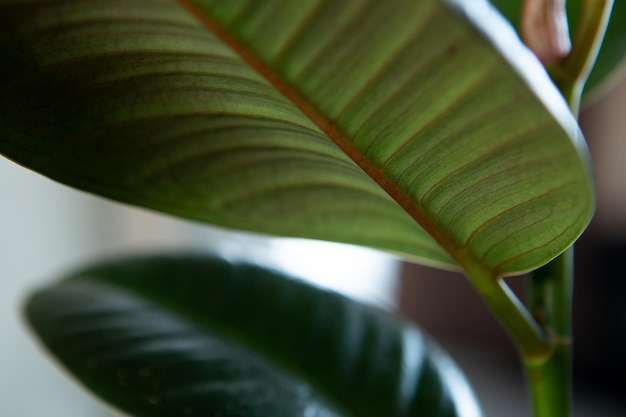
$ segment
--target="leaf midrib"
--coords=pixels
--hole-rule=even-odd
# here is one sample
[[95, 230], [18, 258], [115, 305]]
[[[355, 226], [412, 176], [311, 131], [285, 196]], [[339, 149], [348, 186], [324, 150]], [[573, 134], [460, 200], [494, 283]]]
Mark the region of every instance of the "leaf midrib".
[[259, 74], [271, 84], [287, 99], [291, 102], [309, 119], [316, 125], [349, 157], [412, 217], [460, 266], [483, 270], [485, 275], [494, 276], [495, 272], [489, 269], [477, 259], [464, 247], [457, 243], [438, 226], [435, 220], [431, 217], [377, 166], [363, 154], [337, 126], [293, 86], [259, 58], [225, 28], [190, 0], [176, 0], [180, 5], [187, 10], [208, 30], [220, 39], [235, 52]]

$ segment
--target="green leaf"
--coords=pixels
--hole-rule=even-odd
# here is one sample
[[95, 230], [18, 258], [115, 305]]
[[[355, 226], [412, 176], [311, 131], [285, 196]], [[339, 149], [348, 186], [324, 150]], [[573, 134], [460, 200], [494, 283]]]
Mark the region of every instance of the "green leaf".
[[65, 0], [53, 1], [14, 0], [0, 4], [0, 153], [61, 182], [111, 198], [223, 226], [273, 234], [332, 240], [384, 249], [432, 264], [478, 269], [494, 277], [532, 269], [558, 255], [577, 238], [590, 220], [594, 202], [588, 155], [577, 124], [540, 65], [521, 44], [508, 24], [485, 2], [476, 0], [310, 1]]
[[195, 256], [136, 258], [87, 269], [32, 297], [27, 308], [28, 318], [45, 345], [85, 385], [116, 407], [135, 416], [222, 416], [226, 417], [371, 416], [455, 416], [478, 417], [479, 412], [473, 396], [460, 372], [444, 353], [414, 327], [380, 310], [357, 303], [342, 296], [252, 265], [230, 263], [219, 259]]
[[[585, 87], [584, 95], [589, 96], [603, 89], [607, 84], [611, 84], [611, 80], [623, 73], [623, 67], [626, 60], [626, 1], [615, 1], [606, 34], [596, 62]], [[522, 0], [491, 0], [494, 4], [514, 26], [519, 27]], [[583, 0], [567, 0], [568, 17], [570, 21], [570, 34], [575, 30], [581, 6]]]

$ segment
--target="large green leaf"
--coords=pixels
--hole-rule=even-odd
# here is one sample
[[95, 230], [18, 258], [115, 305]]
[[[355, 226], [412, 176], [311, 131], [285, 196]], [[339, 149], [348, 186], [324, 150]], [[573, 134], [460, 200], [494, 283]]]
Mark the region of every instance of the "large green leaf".
[[[601, 48], [594, 67], [587, 82], [585, 90], [585, 95], [601, 90], [606, 80], [611, 78], [623, 67], [626, 57], [626, 1], [614, 1], [614, 5], [604, 41]], [[522, 4], [522, 0], [491, 0], [498, 9], [518, 28], [521, 17]], [[570, 20], [570, 33], [575, 30], [583, 0], [567, 0], [568, 19]]]
[[594, 207], [588, 156], [577, 124], [538, 62], [521, 44], [512, 29], [487, 3], [479, 0], [308, 1], [66, 0], [13, 0], [0, 3], [0, 153], [59, 181], [115, 199], [229, 227], [276, 234], [333, 240], [385, 249], [439, 265], [456, 264], [494, 276], [528, 270], [548, 261], [569, 246], [587, 225]]
[[116, 407], [135, 416], [313, 417], [448, 416], [479, 417], [479, 411], [469, 387], [456, 367], [444, 353], [415, 328], [379, 310], [357, 303], [339, 295], [252, 265], [229, 263], [219, 259], [193, 256], [132, 259], [91, 268], [33, 296], [27, 308], [28, 318], [47, 347], [82, 382]]

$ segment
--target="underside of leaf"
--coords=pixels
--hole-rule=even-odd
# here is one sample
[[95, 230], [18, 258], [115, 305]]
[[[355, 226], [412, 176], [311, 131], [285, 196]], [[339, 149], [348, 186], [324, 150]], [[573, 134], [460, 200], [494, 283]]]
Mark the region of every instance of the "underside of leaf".
[[483, 1], [294, 1], [67, 0], [63, 1], [14, 1], [0, 5], [0, 48], [6, 57], [0, 63], [0, 153], [61, 182], [115, 199], [219, 225], [267, 233], [340, 241], [384, 249], [435, 265], [477, 265], [494, 277], [531, 269], [553, 258], [578, 238], [593, 212], [593, 193], [586, 151], [576, 124], [540, 66], [499, 16]]

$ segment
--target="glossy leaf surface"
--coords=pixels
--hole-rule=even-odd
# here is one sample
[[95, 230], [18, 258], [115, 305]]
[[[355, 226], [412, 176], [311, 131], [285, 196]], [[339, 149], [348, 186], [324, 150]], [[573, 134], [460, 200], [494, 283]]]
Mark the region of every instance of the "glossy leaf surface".
[[577, 238], [590, 219], [594, 203], [587, 152], [576, 123], [542, 69], [499, 16], [485, 2], [476, 0], [310, 1], [65, 0], [53, 1], [11, 1], [0, 4], [0, 47], [5, 57], [0, 63], [0, 152], [12, 159], [64, 183], [119, 200], [225, 226], [275, 234], [340, 241], [384, 249], [432, 264], [480, 269], [495, 277], [534, 268], [557, 255]]
[[450, 359], [415, 328], [379, 310], [357, 303], [339, 295], [252, 265], [232, 264], [219, 259], [183, 256], [142, 258], [104, 265], [83, 271], [56, 285], [33, 296], [28, 305], [27, 316], [44, 344], [79, 380], [116, 407], [135, 416], [223, 416], [227, 417], [372, 416], [448, 416], [479, 417], [479, 412], [473, 396], [464, 379]]

